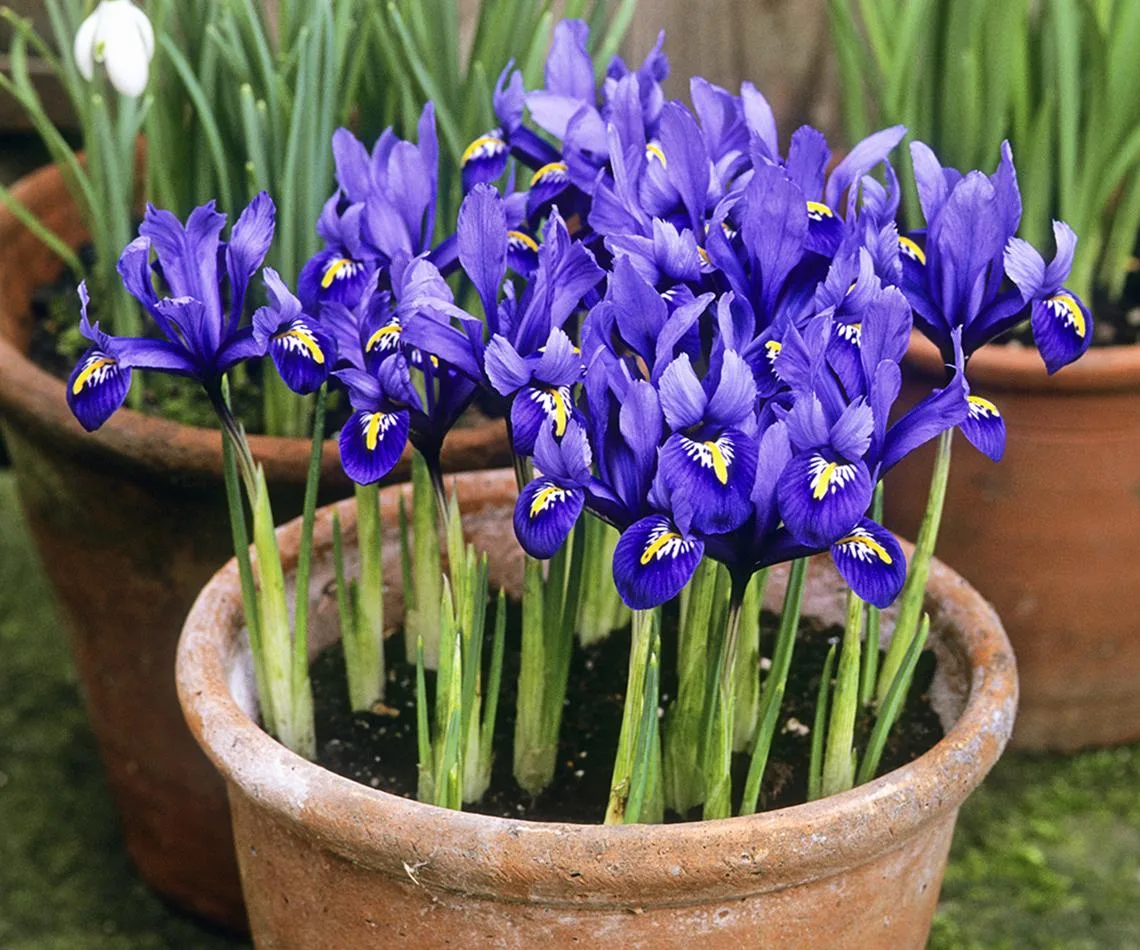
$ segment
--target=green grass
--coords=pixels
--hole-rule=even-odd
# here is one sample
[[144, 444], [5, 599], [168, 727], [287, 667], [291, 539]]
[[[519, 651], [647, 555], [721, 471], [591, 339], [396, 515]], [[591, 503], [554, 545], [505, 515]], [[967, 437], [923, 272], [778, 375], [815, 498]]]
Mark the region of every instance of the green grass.
[[[137, 878], [121, 845], [114, 813], [85, 721], [62, 630], [20, 521], [11, 474], [0, 471], [0, 946], [8, 950], [159, 950], [165, 948], [228, 950], [245, 945], [210, 933], [167, 909]], [[1129, 950], [1140, 947], [1140, 747], [1091, 752], [1069, 758], [1009, 754], [963, 809], [930, 946], [936, 950]]]

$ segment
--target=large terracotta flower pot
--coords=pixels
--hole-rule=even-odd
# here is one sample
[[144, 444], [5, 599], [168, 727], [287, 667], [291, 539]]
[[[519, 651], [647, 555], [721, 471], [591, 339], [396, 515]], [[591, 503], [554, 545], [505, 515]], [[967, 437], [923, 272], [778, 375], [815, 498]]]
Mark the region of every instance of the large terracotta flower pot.
[[[612, 827], [507, 820], [441, 809], [384, 793], [342, 778], [287, 751], [257, 726], [250, 658], [243, 637], [239, 578], [232, 561], [205, 588], [188, 618], [178, 652], [178, 689], [191, 729], [226, 778], [252, 932], [259, 948], [508, 947], [737, 948], [916, 950], [926, 942], [958, 808], [996, 760], [1011, 731], [1017, 692], [1014, 660], [996, 614], [964, 580], [936, 561], [929, 596], [937, 671], [931, 694], [949, 732], [936, 746], [912, 763], [860, 788], [814, 803], [744, 818], [671, 825]], [[469, 538], [492, 553], [493, 581], [518, 589], [522, 559], [512, 536], [513, 474], [502, 472], [461, 475], [457, 480]], [[330, 579], [331, 507], [320, 511], [315, 530], [313, 649], [338, 636]], [[819, 560], [810, 573], [806, 612], [818, 618], [842, 619], [843, 589], [836, 573]], [[392, 521], [395, 488], [381, 502], [388, 521], [389, 576], [399, 570]], [[278, 532], [290, 575], [297, 555], [299, 523]], [[350, 551], [355, 545], [354, 510], [350, 501], [338, 506]], [[393, 584], [385, 616], [399, 616], [398, 591]]]
[[[61, 265], [10, 214], [0, 211], [0, 420], [29, 528], [66, 618], [89, 715], [132, 857], [149, 883], [175, 903], [231, 926], [242, 926], [243, 917], [223, 785], [188, 733], [177, 704], [173, 672], [177, 636], [196, 593], [232, 552], [223, 487], [219, 434], [123, 410], [95, 434], [86, 434], [69, 414], [63, 383], [39, 369], [26, 356], [33, 329], [30, 301], [33, 291], [57, 278]], [[308, 440], [253, 437], [253, 452], [265, 465], [276, 513], [285, 519], [299, 512], [309, 452]], [[57, 171], [50, 166], [19, 182], [13, 192], [51, 229], [75, 248], [88, 237]], [[505, 439], [498, 426], [455, 431], [445, 463], [456, 469], [502, 464], [507, 457]], [[321, 485], [328, 498], [342, 497], [352, 491], [340, 468], [334, 441], [325, 445]], [[407, 458], [392, 478], [406, 477]]]
[[[945, 511], [937, 547], [939, 557], [960, 572], [997, 607], [1017, 655], [1021, 681], [1021, 705], [1013, 741], [1022, 747], [1064, 750], [1140, 740], [1140, 346], [1093, 348], [1080, 361], [1049, 378], [1035, 349], [992, 345], [970, 358], [969, 375], [973, 390], [997, 403], [1008, 425], [1005, 459], [995, 465], [959, 437], [955, 439]], [[887, 524], [901, 534], [917, 530], [928, 487], [933, 454], [929, 450], [903, 462], [886, 480]], [[913, 400], [943, 375], [942, 361], [930, 344], [916, 336], [908, 353], [903, 398]]]

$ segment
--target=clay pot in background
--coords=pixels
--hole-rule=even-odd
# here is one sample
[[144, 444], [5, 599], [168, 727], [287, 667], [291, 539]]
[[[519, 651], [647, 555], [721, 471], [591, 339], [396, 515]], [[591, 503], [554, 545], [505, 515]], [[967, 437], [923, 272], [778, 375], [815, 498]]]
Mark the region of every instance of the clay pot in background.
[[[955, 437], [946, 505], [936, 551], [939, 557], [968, 579], [998, 609], [1016, 653], [1021, 679], [1021, 704], [1013, 740], [1019, 746], [1067, 751], [1140, 739], [1140, 346], [1093, 348], [1081, 360], [1050, 378], [1034, 348], [992, 345], [972, 356], [968, 371], [974, 393], [993, 400], [1005, 417], [1009, 436], [1004, 459], [996, 465], [959, 437]], [[913, 535], [922, 517], [933, 457], [930, 448], [899, 465], [886, 480], [886, 522], [894, 531]], [[915, 335], [907, 357], [903, 399], [913, 401], [944, 375], [941, 358], [932, 345]]]
[[[506, 820], [436, 808], [365, 787], [293, 755], [257, 726], [250, 657], [242, 642], [242, 609], [237, 571], [232, 561], [205, 588], [188, 618], [178, 652], [178, 689], [191, 729], [227, 780], [252, 934], [262, 949], [440, 947], [724, 948], [756, 947], [911, 950], [926, 943], [958, 808], [998, 758], [1012, 727], [1017, 692], [1014, 662], [995, 612], [957, 574], [934, 562], [928, 599], [938, 665], [932, 696], [949, 732], [920, 759], [858, 789], [809, 804], [744, 818], [670, 825], [613, 827]], [[510, 519], [516, 493], [512, 471], [465, 474], [456, 479], [470, 541], [491, 552], [492, 582], [517, 590], [523, 573]], [[323, 592], [314, 604], [312, 650], [338, 636], [330, 560], [332, 507], [317, 513], [312, 592]], [[826, 559], [818, 559], [810, 574], [805, 613], [837, 622], [843, 617], [844, 588]], [[396, 489], [387, 489], [381, 503], [387, 522], [388, 577], [399, 571], [394, 521]], [[290, 577], [297, 557], [299, 522], [279, 530], [279, 541]], [[352, 501], [337, 505], [350, 552], [356, 543]], [[385, 616], [399, 616], [398, 589], [393, 584]], [[783, 584], [773, 582], [768, 595], [777, 603]]]
[[[219, 433], [122, 410], [94, 435], [84, 432], [66, 408], [64, 383], [36, 367], [26, 356], [33, 328], [30, 300], [35, 289], [55, 281], [62, 267], [7, 211], [0, 211], [0, 425], [11, 457], [26, 521], [66, 619], [89, 717], [121, 816], [128, 850], [149, 884], [174, 903], [229, 926], [243, 926], [243, 913], [223, 785], [185, 728], [174, 690], [174, 658], [179, 629], [199, 589], [232, 552], [223, 485]], [[253, 453], [264, 463], [276, 514], [283, 521], [299, 512], [310, 449], [308, 440], [253, 437]], [[75, 248], [88, 238], [58, 171], [49, 166], [19, 182], [13, 192], [46, 226]], [[453, 432], [444, 465], [457, 469], [503, 464], [509, 458], [501, 424]], [[352, 488], [340, 469], [335, 442], [325, 443], [321, 488], [326, 500], [350, 494]], [[407, 457], [392, 478], [407, 476]]]

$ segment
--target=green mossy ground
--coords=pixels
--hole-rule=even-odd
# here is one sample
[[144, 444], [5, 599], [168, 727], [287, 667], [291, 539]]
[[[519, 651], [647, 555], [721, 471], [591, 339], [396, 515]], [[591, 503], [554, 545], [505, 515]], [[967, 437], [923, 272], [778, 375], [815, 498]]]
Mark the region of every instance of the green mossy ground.
[[[166, 947], [217, 950], [245, 946], [205, 930], [171, 912], [147, 891], [132, 870], [118, 837], [116, 820], [81, 706], [63, 634], [21, 523], [11, 473], [0, 472], [0, 946], [8, 950], [159, 950]], [[1140, 947], [1140, 747], [1086, 753], [1072, 758], [1008, 755], [963, 810], [930, 947], [940, 950], [1122, 950]]]

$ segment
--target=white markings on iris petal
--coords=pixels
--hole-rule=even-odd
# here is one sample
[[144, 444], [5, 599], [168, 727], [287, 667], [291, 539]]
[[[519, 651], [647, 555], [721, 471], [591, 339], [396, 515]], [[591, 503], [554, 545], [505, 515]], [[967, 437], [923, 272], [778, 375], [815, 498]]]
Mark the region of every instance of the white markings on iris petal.
[[770, 365], [774, 363], [776, 359], [779, 355], [782, 349], [782, 342], [771, 340], [764, 343], [766, 357]]
[[829, 206], [821, 202], [815, 201], [806, 201], [809, 220], [818, 222], [822, 221], [826, 218], [834, 218], [835, 214]]
[[968, 403], [969, 415], [973, 418], [977, 419], [990, 418], [1000, 418], [1000, 412], [994, 403], [982, 397], [971, 394], [968, 398]]
[[565, 433], [570, 412], [570, 401], [571, 397], [569, 387], [555, 387], [536, 388], [531, 390], [530, 397], [555, 424], [555, 436], [562, 437]]
[[73, 395], [79, 395], [85, 386], [96, 388], [106, 382], [117, 370], [117, 360], [101, 353], [95, 353], [88, 357], [73, 384], [72, 389]]
[[381, 437], [398, 422], [398, 416], [394, 413], [374, 412], [365, 414], [361, 417], [360, 424], [366, 447], [370, 451], [375, 451]]
[[1062, 293], [1046, 299], [1046, 303], [1055, 317], [1062, 321], [1065, 326], [1073, 330], [1082, 340], [1085, 336], [1087, 331], [1086, 321], [1084, 315], [1075, 299], [1070, 294]]
[[658, 161], [664, 169], [667, 165], [667, 159], [663, 150], [659, 143], [655, 141], [650, 141], [646, 146], [645, 150], [647, 159]]
[[898, 240], [900, 251], [904, 256], [916, 262], [921, 265], [925, 266], [926, 262], [926, 257], [925, 253], [922, 249], [913, 239], [901, 235]]
[[646, 546], [640, 558], [641, 566], [647, 566], [653, 561], [658, 561], [665, 557], [676, 558], [691, 549], [692, 543], [673, 530], [667, 522], [661, 521], [651, 531], [647, 540]]
[[461, 159], [461, 166], [465, 166], [470, 162], [501, 156], [507, 149], [507, 145], [501, 137], [501, 130], [497, 129], [477, 138], [469, 144], [462, 154]]
[[728, 469], [734, 458], [735, 447], [731, 439], [725, 436], [713, 441], [697, 442], [682, 436], [681, 441], [682, 448], [686, 455], [705, 469], [712, 469], [718, 481], [722, 484], [728, 484]]
[[365, 352], [370, 353], [374, 349], [387, 350], [396, 348], [400, 339], [401, 327], [397, 318], [393, 318], [386, 324], [375, 331], [368, 340], [365, 346]]
[[510, 230], [508, 233], [508, 248], [514, 250], [520, 250], [524, 249], [534, 252], [538, 252], [539, 246], [535, 239], [523, 232], [516, 230]]
[[537, 493], [532, 501], [529, 511], [529, 516], [532, 520], [547, 510], [565, 501], [569, 494], [566, 490], [556, 485], [547, 485]]
[[568, 168], [565, 162], [552, 162], [539, 168], [532, 177], [530, 184], [532, 188], [537, 184], [552, 181], [558, 182], [568, 180]]
[[331, 261], [324, 273], [321, 282], [322, 289], [329, 289], [335, 281], [345, 280], [354, 277], [363, 267], [362, 263], [346, 258], [338, 258]]
[[812, 491], [813, 498], [818, 501], [843, 489], [847, 483], [855, 478], [857, 471], [857, 466], [850, 464], [845, 464], [829, 461], [821, 456], [816, 455], [811, 458], [809, 465], [810, 480], [809, 485]]
[[862, 328], [861, 323], [846, 323], [838, 322], [834, 324], [836, 335], [843, 339], [847, 342], [857, 347], [861, 346], [861, 332]]
[[315, 363], [323, 365], [325, 361], [325, 357], [310, 328], [303, 322], [299, 320], [293, 320], [286, 329], [273, 336], [273, 340], [285, 349], [310, 359]]
[[861, 527], [856, 527], [845, 537], [839, 540], [836, 545], [842, 553], [864, 562], [873, 562], [877, 560], [886, 565], [892, 565], [893, 559], [887, 550], [865, 529]]

